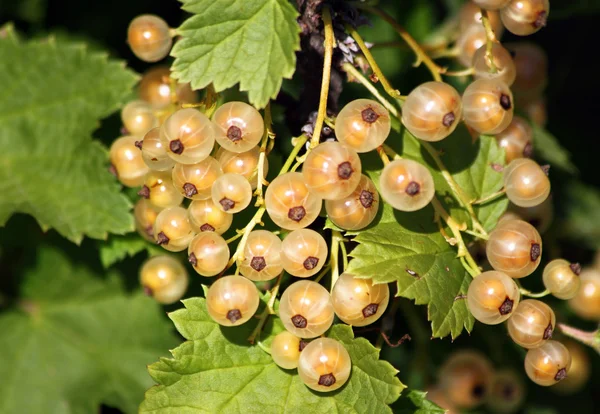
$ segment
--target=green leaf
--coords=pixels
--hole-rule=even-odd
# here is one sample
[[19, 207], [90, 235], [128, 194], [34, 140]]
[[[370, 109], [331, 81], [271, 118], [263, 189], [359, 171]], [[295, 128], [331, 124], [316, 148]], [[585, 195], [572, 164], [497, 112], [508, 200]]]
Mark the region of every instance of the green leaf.
[[176, 30], [183, 37], [176, 44], [171, 53], [176, 58], [172, 66], [173, 76], [183, 82], [191, 82], [194, 89], [203, 88], [212, 83], [217, 91], [222, 91], [239, 83], [241, 91], [248, 91], [250, 102], [260, 108], [266, 106], [270, 98], [275, 98], [281, 86], [283, 78], [291, 78], [294, 72], [296, 63], [295, 53], [300, 47], [299, 33], [300, 29], [296, 21], [297, 13], [288, 0], [256, 0], [248, 1], [226, 0], [180, 0], [183, 4], [182, 8], [193, 15]]
[[100, 242], [99, 247], [100, 255], [100, 259], [104, 267], [107, 268], [118, 262], [122, 261], [127, 257], [132, 257], [141, 252], [146, 251], [148, 256], [152, 256], [166, 253], [164, 249], [149, 242], [144, 239], [136, 233], [131, 233], [124, 236], [112, 236], [105, 242]]
[[565, 200], [569, 200], [565, 205], [566, 211], [564, 223], [562, 223], [563, 229], [570, 238], [579, 243], [583, 243], [593, 249], [600, 249], [600, 191], [596, 188], [571, 180], [565, 188], [566, 194], [563, 196]]
[[132, 295], [125, 293], [117, 274], [110, 274], [105, 280], [93, 275], [88, 269], [72, 265], [64, 254], [52, 248], [46, 248], [38, 251], [34, 267], [25, 273], [21, 286], [21, 295], [17, 307], [0, 315], [0, 328], [3, 333], [0, 349], [3, 359], [0, 369], [0, 376], [5, 379], [0, 390], [0, 412], [36, 414], [73, 414], [98, 412], [100, 403], [116, 407], [128, 413], [135, 413], [144, 391], [153, 383], [143, 368], [175, 342], [168, 323], [162, 316], [159, 305], [139, 292]]
[[[140, 407], [140, 413], [262, 413], [329, 413], [333, 412], [356, 413], [374, 412], [379, 413], [391, 413], [389, 405], [396, 400], [404, 387], [396, 376], [397, 372], [388, 362], [378, 360], [379, 351], [363, 338], [354, 338], [350, 326], [335, 325], [328, 335], [342, 342], [350, 354], [353, 363], [352, 374], [347, 384], [339, 390], [331, 393], [317, 393], [310, 390], [302, 383], [295, 370], [284, 370], [275, 365], [270, 355], [257, 346], [251, 346], [246, 339], [256, 325], [256, 320], [252, 320], [239, 327], [227, 328], [218, 325], [208, 316], [204, 298], [193, 298], [183, 301], [185, 308], [169, 314], [178, 330], [188, 341], [172, 351], [174, 358], [164, 358], [149, 367], [149, 372], [159, 385], [147, 391], [145, 400]], [[275, 317], [267, 323], [262, 335], [262, 341], [268, 343], [271, 337], [282, 330], [281, 322]]]
[[535, 152], [544, 160], [550, 163], [552, 167], [556, 167], [572, 174], [577, 174], [578, 170], [571, 160], [571, 154], [564, 148], [560, 144], [557, 138], [544, 129], [532, 123], [533, 132], [534, 148]]
[[129, 211], [131, 204], [119, 191], [119, 185], [106, 169], [107, 153], [101, 144], [91, 140], [91, 134], [98, 125], [100, 119], [115, 111], [129, 93], [137, 77], [120, 62], [107, 59], [107, 54], [91, 53], [81, 44], [53, 40], [21, 42], [10, 28], [5, 28], [6, 36], [0, 38], [0, 145], [3, 160], [0, 164], [0, 225], [4, 225], [13, 212], [21, 212], [33, 215], [45, 231], [51, 227], [78, 244], [85, 235], [95, 238], [105, 238], [109, 232], [120, 234], [133, 230], [133, 219]]
[[447, 411], [427, 399], [427, 392], [411, 390], [406, 394], [406, 398], [399, 399], [392, 407], [395, 414], [443, 414]]

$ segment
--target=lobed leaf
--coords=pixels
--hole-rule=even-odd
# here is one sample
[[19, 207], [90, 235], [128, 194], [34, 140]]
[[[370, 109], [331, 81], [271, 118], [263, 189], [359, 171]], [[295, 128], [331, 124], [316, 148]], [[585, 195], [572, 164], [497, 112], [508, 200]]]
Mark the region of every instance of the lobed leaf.
[[147, 241], [136, 233], [132, 233], [122, 236], [112, 236], [105, 242], [101, 242], [98, 247], [102, 264], [105, 268], [107, 268], [118, 262], [122, 261], [127, 257], [132, 257], [141, 252], [145, 251], [150, 256], [167, 253], [165, 250], [158, 246]]

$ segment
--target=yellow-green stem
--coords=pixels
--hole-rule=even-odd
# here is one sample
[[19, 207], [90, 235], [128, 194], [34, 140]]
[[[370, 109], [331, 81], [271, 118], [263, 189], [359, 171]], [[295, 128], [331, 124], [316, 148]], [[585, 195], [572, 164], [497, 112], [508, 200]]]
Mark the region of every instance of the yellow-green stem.
[[364, 86], [365, 86], [370, 93], [379, 100], [386, 109], [391, 113], [397, 117], [398, 115], [398, 110], [388, 101], [382, 96], [374, 85], [357, 69], [350, 63], [347, 62], [342, 65], [342, 69], [348, 74], [353, 77]]
[[249, 343], [254, 343], [255, 339], [260, 336], [262, 329], [268, 318], [270, 314], [275, 314], [274, 307], [275, 302], [283, 275], [283, 271], [277, 279], [276, 283], [270, 291], [270, 297], [266, 307], [260, 316], [259, 322], [256, 327], [253, 331], [248, 339]]
[[335, 285], [339, 277], [339, 266], [338, 262], [339, 258], [339, 246], [343, 238], [339, 231], [333, 230], [332, 233], [332, 240], [330, 252], [331, 276], [331, 291]]
[[496, 37], [490, 22], [488, 12], [484, 9], [480, 9], [482, 17], [482, 23], [484, 27], [486, 34], [486, 62], [489, 68], [491, 73], [497, 73], [498, 69], [495, 64], [492, 53], [493, 43], [497, 42]]
[[492, 201], [503, 196], [506, 192], [506, 191], [503, 187], [503, 189], [492, 194], [484, 198], [473, 201], [471, 204], [476, 205], [484, 204], [488, 202]]

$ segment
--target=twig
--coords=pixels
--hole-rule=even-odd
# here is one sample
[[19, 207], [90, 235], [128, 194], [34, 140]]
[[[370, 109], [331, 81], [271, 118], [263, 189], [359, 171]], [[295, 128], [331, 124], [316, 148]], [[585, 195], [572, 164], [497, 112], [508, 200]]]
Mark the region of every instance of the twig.
[[600, 329], [596, 329], [595, 331], [585, 331], [569, 326], [565, 324], [559, 323], [558, 326], [559, 328], [565, 335], [575, 339], [580, 342], [591, 347], [593, 349], [600, 355]]

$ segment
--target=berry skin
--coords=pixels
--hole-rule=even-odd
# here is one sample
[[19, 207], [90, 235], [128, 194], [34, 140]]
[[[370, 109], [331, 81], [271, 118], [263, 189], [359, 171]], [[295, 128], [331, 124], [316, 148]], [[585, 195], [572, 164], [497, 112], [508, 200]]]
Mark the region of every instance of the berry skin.
[[370, 279], [359, 279], [348, 273], [343, 273], [337, 281], [331, 293], [332, 301], [335, 313], [342, 321], [350, 325], [357, 326], [365, 326], [374, 322], [380, 318], [386, 309], [389, 301], [389, 288], [387, 284], [373, 284]]
[[308, 155], [303, 165], [302, 174], [309, 191], [322, 199], [333, 200], [344, 198], [351, 194], [357, 187], [361, 177], [361, 162], [359, 156], [353, 149], [338, 142], [324, 142], [315, 147]]
[[249, 205], [252, 198], [252, 189], [247, 179], [238, 174], [227, 173], [222, 175], [215, 180], [212, 186], [211, 195], [213, 202], [223, 211], [229, 214], [233, 214], [243, 210]]
[[301, 338], [314, 338], [321, 335], [327, 331], [332, 324], [334, 317], [334, 311], [329, 292], [321, 285], [313, 281], [303, 280], [291, 284], [283, 293], [281, 297], [279, 311], [279, 316], [285, 328], [291, 333]]
[[200, 162], [195, 164], [176, 164], [172, 171], [172, 179], [174, 185], [184, 197], [194, 200], [202, 200], [211, 198], [211, 192], [212, 186], [216, 179], [223, 174], [221, 167], [217, 160], [209, 156]]
[[592, 364], [586, 348], [581, 345], [577, 342], [568, 339], [563, 342], [570, 354], [572, 362], [567, 377], [551, 389], [560, 394], [572, 395], [578, 392], [587, 384], [590, 377]]
[[275, 363], [280, 367], [284, 369], [294, 369], [298, 367], [300, 352], [300, 338], [286, 331], [284, 331], [275, 336], [271, 344], [271, 355]]
[[180, 262], [169, 256], [165, 255], [160, 255], [151, 258], [144, 262], [140, 271], [140, 282], [143, 287], [146, 294], [153, 297], [156, 301], [162, 304], [171, 304], [181, 299], [188, 287], [189, 277], [185, 268]]
[[551, 292], [553, 296], [563, 300], [571, 299], [576, 296], [581, 284], [579, 276], [582, 267], [576, 263], [570, 263], [563, 259], [556, 259], [548, 263], [544, 269], [543, 276], [543, 281], [545, 288]]
[[506, 213], [502, 216], [500, 220], [504, 219], [505, 217], [510, 216], [514, 219], [521, 219], [533, 225], [538, 231], [541, 234], [545, 233], [552, 223], [554, 214], [552, 202], [551, 198], [549, 196], [544, 202], [537, 206], [533, 207], [519, 207], [511, 203]]
[[508, 321], [507, 324], [509, 334], [516, 344], [528, 349], [537, 348], [551, 338], [556, 325], [556, 321], [554, 311], [547, 305], [543, 302], [533, 299], [528, 299], [520, 302], [516, 310]]
[[151, 202], [155, 206], [160, 208], [175, 207], [180, 205], [183, 200], [183, 197], [175, 187], [172, 180], [172, 175], [170, 171], [150, 171], [147, 175], [142, 189], [137, 194]]
[[264, 121], [261, 115], [254, 107], [243, 102], [234, 101], [226, 103], [217, 109], [214, 114], [212, 120], [215, 126], [215, 137], [218, 144], [223, 148], [231, 152], [240, 153], [248, 151], [257, 145], [263, 137], [264, 131]]
[[508, 127], [512, 120], [514, 107], [513, 102], [513, 95], [507, 84], [499, 80], [493, 79], [477, 79], [470, 84], [463, 93], [463, 107], [465, 124], [482, 134], [489, 134], [494, 135], [499, 133]]
[[492, 59], [497, 70], [497, 73], [492, 73], [486, 57], [486, 46], [484, 45], [478, 49], [474, 54], [472, 64], [475, 73], [474, 75], [476, 79], [484, 78], [487, 79], [497, 79], [510, 86], [514, 83], [516, 76], [516, 69], [515, 64], [510, 54], [510, 52], [498, 43], [494, 43], [492, 47]]
[[477, 25], [473, 25], [462, 31], [456, 41], [456, 47], [459, 52], [457, 59], [463, 66], [470, 67], [472, 64], [476, 51], [486, 44], [486, 37], [485, 30], [481, 24]]
[[[256, 189], [258, 181], [258, 166], [260, 151], [259, 147], [254, 147], [246, 152], [236, 153], [220, 148], [215, 157], [220, 164], [224, 173], [233, 173], [243, 175], [250, 183], [253, 190]], [[265, 178], [268, 172], [269, 163], [267, 158], [265, 156], [263, 170], [263, 178]]]
[[208, 231], [213, 231], [219, 235], [225, 233], [231, 226], [233, 219], [233, 215], [224, 212], [210, 199], [205, 200], [196, 200], [191, 202], [188, 208], [188, 216], [193, 229], [196, 233]]
[[534, 207], [539, 205], [547, 199], [550, 193], [551, 186], [546, 172], [533, 160], [521, 158], [513, 160], [504, 170], [503, 178], [507, 196], [511, 202], [520, 207]]
[[167, 151], [167, 153], [175, 162], [186, 164], [194, 164], [203, 160], [208, 157], [213, 148], [214, 142], [214, 130], [210, 121], [204, 114], [193, 108], [185, 108], [177, 111], [167, 118], [161, 128], [161, 139]]
[[453, 87], [448, 84], [441, 82], [426, 82], [419, 86], [410, 93], [404, 103], [402, 110], [402, 122], [411, 133], [416, 137], [425, 141], [433, 142], [442, 140], [451, 134], [456, 128], [462, 116], [462, 104], [460, 95]]
[[506, 129], [495, 136], [499, 146], [505, 150], [505, 154], [506, 164], [518, 158], [531, 158], [533, 151], [532, 143], [533, 135], [532, 129], [528, 122], [523, 118], [519, 116], [514, 116], [512, 121]]
[[516, 35], [525, 36], [535, 33], [545, 26], [548, 18], [550, 5], [548, 0], [510, 0], [507, 6], [500, 11], [500, 16], [503, 23], [507, 30]]
[[304, 181], [303, 174], [296, 172], [292, 172], [276, 177], [267, 188], [265, 195], [265, 203], [267, 211], [270, 217], [276, 225], [282, 228], [290, 230], [300, 229], [306, 227], [312, 223], [320, 213], [322, 205], [322, 199], [309, 191]]
[[150, 170], [143, 161], [141, 152], [136, 146], [137, 138], [133, 136], [124, 136], [115, 140], [111, 146], [109, 154], [111, 164], [120, 183], [127, 187], [131, 188], [139, 186], [144, 182], [145, 176]]
[[448, 398], [443, 390], [436, 386], [437, 387], [427, 389], [427, 394], [426, 398], [441, 408], [445, 410], [445, 414], [459, 414], [455, 407], [451, 404]]
[[[467, 1], [462, 6], [459, 13], [459, 23], [460, 31], [463, 32], [472, 26], [482, 26], [482, 18], [481, 9], [473, 1]], [[501, 22], [499, 14], [497, 11], [488, 11], [488, 17], [493, 30], [499, 40], [503, 34], [504, 28]]]
[[138, 136], [146, 134], [149, 130], [158, 126], [158, 121], [153, 112], [151, 105], [144, 101], [140, 100], [136, 100], [128, 103], [124, 106], [121, 112], [121, 118], [124, 126], [130, 134]]
[[224, 270], [229, 260], [230, 254], [229, 248], [223, 237], [214, 232], [206, 231], [198, 234], [193, 238], [189, 244], [188, 251], [188, 260], [192, 265], [195, 271], [199, 274], [206, 277], [214, 276]]
[[172, 38], [169, 32], [170, 30], [168, 24], [162, 19], [157, 16], [147, 14], [138, 16], [132, 20], [128, 28], [128, 42], [134, 54], [140, 59], [146, 62], [155, 62], [161, 60], [167, 56], [172, 46]]
[[435, 191], [433, 179], [429, 170], [419, 163], [415, 161], [404, 159], [399, 159], [391, 162], [385, 166], [380, 177], [380, 187], [381, 195], [385, 201], [397, 210], [410, 212], [418, 210], [426, 206], [433, 198]]
[[509, 414], [517, 412], [522, 406], [525, 399], [525, 386], [522, 377], [512, 370], [506, 369], [496, 372], [493, 376], [491, 389], [487, 399], [486, 405], [492, 412], [502, 414]]
[[355, 191], [345, 198], [338, 200], [325, 200], [325, 207], [327, 215], [336, 226], [346, 230], [359, 230], [369, 225], [375, 218], [377, 214], [379, 206], [379, 195], [372, 181], [363, 174]]
[[389, 113], [382, 105], [375, 101], [367, 99], [357, 99], [344, 106], [336, 118], [335, 127], [336, 136], [339, 141], [359, 153], [369, 152], [375, 149], [384, 143], [390, 133], [391, 125]]
[[541, 260], [542, 250], [542, 241], [541, 237], [535, 228], [527, 222], [520, 220], [503, 220], [497, 226], [489, 235], [489, 239], [486, 244], [486, 252], [487, 258], [494, 269], [504, 273], [513, 278], [522, 278], [531, 274], [538, 266]]
[[225, 276], [215, 281], [208, 290], [206, 297], [206, 303], [208, 312], [212, 319], [219, 324], [225, 326], [237, 326], [246, 323], [255, 314], [259, 304], [259, 293], [255, 285], [249, 280], [241, 276]]
[[506, 6], [510, 1], [511, 0], [473, 0], [473, 4], [474, 3], [479, 7], [486, 10], [499, 10]]
[[490, 363], [483, 355], [475, 351], [463, 350], [453, 353], [444, 363], [438, 372], [439, 385], [441, 389], [446, 395], [451, 405], [459, 408], [468, 409], [476, 407], [484, 401], [489, 393], [493, 374], [493, 369]]
[[582, 270], [579, 277], [581, 285], [575, 297], [569, 301], [569, 305], [576, 315], [585, 319], [600, 322], [600, 270], [593, 268]]
[[477, 320], [488, 325], [495, 325], [506, 321], [514, 312], [517, 308], [520, 300], [520, 294], [519, 289], [514, 280], [502, 272], [494, 271], [488, 271], [482, 273], [473, 279], [469, 287], [467, 295], [467, 302], [470, 311]]
[[504, 46], [512, 53], [516, 71], [516, 79], [512, 86], [519, 104], [533, 101], [539, 98], [546, 86], [548, 81], [548, 60], [546, 54], [542, 48], [533, 42], [524, 41], [526, 42], [508, 43]]
[[567, 348], [559, 342], [551, 340], [546, 342], [538, 348], [530, 349], [526, 355], [524, 364], [526, 373], [531, 380], [535, 383], [542, 386], [548, 386], [553, 385], [566, 378], [571, 366], [571, 356]]
[[[170, 78], [170, 68], [159, 66], [148, 70], [143, 76], [139, 85], [139, 95], [141, 99], [150, 103], [155, 109], [162, 109], [172, 104]], [[197, 102], [198, 98], [197, 94], [191, 88], [190, 83], [176, 84], [176, 93], [177, 101], [181, 104], [185, 103], [188, 104]]]
[[524, 104], [523, 110], [524, 112], [532, 122], [534, 124], [538, 126], [543, 128], [546, 126], [548, 118], [545, 99], [542, 97], [538, 97], [538, 98]]
[[263, 281], [270, 280], [278, 276], [283, 270], [283, 266], [281, 262], [282, 241], [278, 237], [269, 231], [263, 230], [255, 230], [250, 233], [244, 248], [244, 260], [240, 265], [240, 273], [251, 280], [256, 281]]
[[136, 203], [134, 209], [134, 216], [136, 229], [141, 236], [148, 241], [154, 242], [154, 224], [159, 213], [160, 213], [161, 209], [154, 206], [146, 199], [139, 199]]
[[140, 144], [141, 146], [142, 157], [147, 166], [152, 170], [157, 171], [164, 171], [171, 170], [176, 162], [169, 157], [160, 137], [160, 128], [157, 127], [152, 129], [147, 132]]
[[185, 250], [194, 236], [194, 233], [188, 219], [187, 210], [181, 207], [171, 207], [160, 212], [156, 219], [154, 227], [154, 240], [163, 248], [170, 251], [176, 252]]
[[298, 373], [303, 383], [314, 391], [323, 392], [333, 391], [343, 386], [347, 381], [350, 375], [352, 363], [349, 355], [347, 351], [341, 343], [333, 339], [327, 338], [318, 338], [307, 345], [301, 353], [298, 364]]
[[313, 230], [307, 229], [299, 229], [291, 232], [286, 236], [282, 243], [282, 250], [281, 259], [284, 269], [291, 275], [304, 278], [309, 277], [319, 272], [324, 265], [328, 251], [327, 244], [322, 235]]

